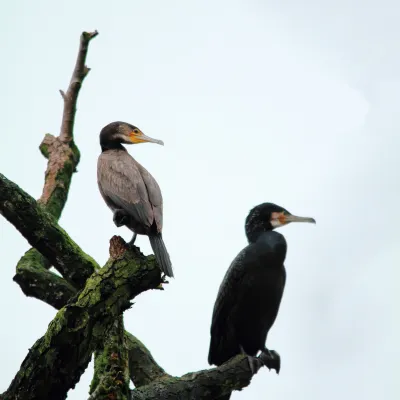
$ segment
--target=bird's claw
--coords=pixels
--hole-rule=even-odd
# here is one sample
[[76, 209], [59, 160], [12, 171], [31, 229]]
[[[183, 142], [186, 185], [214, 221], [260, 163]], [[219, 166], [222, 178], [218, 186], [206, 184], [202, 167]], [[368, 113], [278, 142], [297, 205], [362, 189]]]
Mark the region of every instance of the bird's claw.
[[261, 361], [269, 370], [273, 369], [275, 370], [277, 374], [279, 374], [281, 366], [281, 361], [279, 353], [278, 353], [274, 350], [269, 350], [265, 348], [264, 348], [260, 355], [258, 357]]
[[168, 284], [169, 282], [168, 280], [167, 282], [166, 275], [164, 274], [162, 274], [161, 278], [161, 282], [156, 288], [156, 289], [163, 290], [164, 290], [163, 284]]
[[260, 368], [264, 365], [262, 360], [260, 358], [251, 356], [247, 356], [251, 372], [252, 372], [252, 375], [256, 374]]
[[124, 226], [127, 222], [128, 218], [128, 215], [122, 210], [118, 209], [114, 211], [113, 216], [113, 220], [114, 224], [118, 227]]

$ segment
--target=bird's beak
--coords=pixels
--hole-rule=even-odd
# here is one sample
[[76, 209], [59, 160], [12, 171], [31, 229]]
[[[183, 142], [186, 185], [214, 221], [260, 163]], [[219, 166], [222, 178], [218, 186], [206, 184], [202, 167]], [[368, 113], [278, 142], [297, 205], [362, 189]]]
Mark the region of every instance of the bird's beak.
[[130, 132], [129, 136], [129, 140], [133, 143], [135, 144], [148, 142], [157, 144], [164, 145], [164, 142], [162, 140], [154, 139], [144, 134], [139, 130], [138, 129], [136, 133], [135, 131]]
[[316, 223], [315, 219], [310, 217], [302, 217], [289, 214], [285, 215], [283, 217], [285, 223], [294, 222], [301, 222]]
[[282, 212], [273, 212], [271, 216], [271, 224], [274, 228], [285, 225], [291, 222], [301, 222], [316, 223], [315, 219], [308, 217], [302, 217], [289, 214]]

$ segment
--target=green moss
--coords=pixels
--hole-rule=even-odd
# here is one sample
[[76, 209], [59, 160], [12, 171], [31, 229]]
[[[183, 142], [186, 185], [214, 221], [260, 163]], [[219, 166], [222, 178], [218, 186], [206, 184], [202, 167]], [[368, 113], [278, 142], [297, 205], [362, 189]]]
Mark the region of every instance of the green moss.
[[103, 347], [95, 353], [94, 375], [90, 389], [90, 393], [96, 392], [103, 395], [106, 398], [110, 398], [118, 400], [127, 400], [129, 397], [129, 383], [128, 356], [125, 342], [122, 316], [120, 316], [114, 322], [103, 343]]
[[[44, 157], [47, 159], [49, 158], [49, 149], [47, 143], [46, 143], [43, 141], [39, 147], [39, 149]], [[51, 134], [46, 134], [47, 137], [47, 135], [52, 136]]]
[[[80, 152], [74, 141], [72, 140], [70, 143], [70, 147], [72, 151], [73, 155], [73, 158], [75, 166], [76, 167], [78, 164], [80, 160]], [[75, 172], [75, 168], [74, 167], [74, 171], [72, 172]]]

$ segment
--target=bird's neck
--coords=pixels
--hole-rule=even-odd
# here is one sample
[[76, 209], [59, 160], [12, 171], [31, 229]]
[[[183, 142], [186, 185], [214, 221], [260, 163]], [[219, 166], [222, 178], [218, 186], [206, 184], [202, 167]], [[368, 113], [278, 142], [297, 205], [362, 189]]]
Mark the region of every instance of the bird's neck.
[[261, 246], [269, 252], [273, 252], [277, 260], [281, 263], [283, 263], [285, 259], [287, 250], [287, 244], [284, 236], [277, 232], [269, 230], [270, 231], [263, 232], [259, 235], [256, 241], [257, 245]]
[[270, 232], [272, 231], [271, 227], [266, 225], [264, 221], [249, 221], [249, 223], [246, 223], [245, 230], [246, 235], [249, 243], [254, 243], [258, 240], [259, 236], [263, 234], [263, 233]]
[[100, 143], [102, 151], [103, 152], [110, 150], [118, 150], [127, 151], [125, 147], [120, 143], [111, 142], [108, 142], [104, 143]]

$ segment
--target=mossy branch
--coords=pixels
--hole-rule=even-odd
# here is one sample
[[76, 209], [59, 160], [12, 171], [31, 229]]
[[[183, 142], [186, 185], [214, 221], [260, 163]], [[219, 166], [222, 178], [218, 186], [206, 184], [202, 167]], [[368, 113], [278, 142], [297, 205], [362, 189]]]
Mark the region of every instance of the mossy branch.
[[146, 257], [137, 251], [126, 250], [125, 243], [120, 237], [113, 237], [110, 242], [110, 258], [105, 267], [92, 275], [87, 281], [84, 289], [79, 293], [64, 307], [58, 313], [49, 326], [45, 335], [36, 342], [23, 362], [20, 370], [12, 382], [7, 392], [3, 395], [5, 400], [22, 398], [26, 400], [41, 399], [64, 400], [69, 389], [73, 388], [86, 368], [91, 358], [92, 353], [100, 346], [116, 318], [125, 310], [130, 307], [130, 300], [145, 290], [156, 289], [161, 283], [161, 274], [153, 256]]
[[98, 349], [95, 353], [94, 375], [92, 381], [89, 400], [111, 399], [116, 400], [129, 400], [129, 374], [128, 353], [122, 316], [119, 316], [114, 322], [103, 344], [102, 348]]
[[[14, 278], [19, 284], [25, 295], [36, 298], [45, 302], [58, 310], [67, 304], [68, 300], [76, 294], [77, 290], [67, 283], [64, 279], [42, 267], [40, 263], [29, 262], [27, 266], [21, 265], [21, 261], [26, 259], [23, 256], [21, 260], [17, 265], [22, 267], [17, 269], [17, 273]], [[129, 362], [129, 371], [130, 377], [136, 388], [150, 383], [157, 379], [170, 376], [157, 364], [150, 352], [140, 340], [130, 333], [125, 330], [125, 335], [124, 342], [128, 352]], [[101, 351], [95, 353], [104, 360]], [[97, 355], [94, 362], [97, 363]]]
[[48, 270], [43, 267], [43, 263], [47, 261], [41, 254], [34, 249], [30, 249], [21, 259], [17, 265], [17, 270], [13, 280], [18, 283], [25, 295], [39, 299], [51, 305], [56, 309], [60, 309], [67, 303], [70, 298], [76, 294], [77, 290], [63, 278]]
[[210, 369], [186, 374], [179, 378], [171, 377], [157, 380], [148, 385], [137, 388], [131, 391], [131, 400], [167, 400], [171, 399], [178, 400], [198, 399], [207, 400], [214, 400], [222, 396], [229, 395], [232, 390], [240, 390], [249, 385], [253, 375], [246, 356], [239, 355], [217, 368]]
[[31, 246], [35, 247], [63, 276], [68, 282], [76, 287], [80, 287], [94, 271], [95, 269], [99, 268], [97, 263], [89, 256], [85, 253], [79, 247], [57, 223], [53, 217], [28, 194], [0, 173], [0, 212], [8, 221], [14, 225], [27, 240]]

